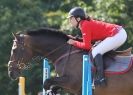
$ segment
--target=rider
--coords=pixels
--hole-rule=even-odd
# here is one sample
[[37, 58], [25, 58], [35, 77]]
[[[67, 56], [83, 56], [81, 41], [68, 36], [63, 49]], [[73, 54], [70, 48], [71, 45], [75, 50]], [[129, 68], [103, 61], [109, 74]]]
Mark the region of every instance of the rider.
[[76, 41], [72, 39], [70, 39], [69, 38], [68, 43], [82, 49], [89, 50], [91, 49], [92, 45], [91, 43], [95, 41], [101, 40], [101, 43], [97, 45], [97, 46], [92, 49], [92, 56], [94, 60], [94, 64], [96, 65], [97, 71], [97, 75], [98, 73], [96, 80], [95, 79], [95, 84], [100, 85], [104, 84], [106, 80], [105, 79], [103, 62], [102, 55], [107, 52], [111, 50], [115, 49], [119, 47], [123, 44], [124, 44], [127, 38], [127, 34], [123, 27], [115, 24], [108, 23], [101, 21], [95, 20], [89, 17], [89, 15], [87, 18], [85, 11], [80, 7], [75, 7], [71, 9], [68, 16], [69, 21], [72, 26], [80, 29], [82, 34], [83, 40], [83, 42]]

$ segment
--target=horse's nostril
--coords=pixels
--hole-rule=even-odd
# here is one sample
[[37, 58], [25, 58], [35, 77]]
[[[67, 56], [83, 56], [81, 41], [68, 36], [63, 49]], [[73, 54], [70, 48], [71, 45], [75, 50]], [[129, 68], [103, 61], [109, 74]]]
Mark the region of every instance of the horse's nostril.
[[12, 72], [10, 72], [9, 77], [14, 80], [16, 80], [19, 76], [19, 74]]
[[19, 69], [15, 68], [9, 68], [8, 71], [8, 75], [11, 79], [15, 80], [19, 77], [21, 73], [20, 74], [21, 71]]
[[11, 79], [15, 80], [16, 79], [20, 76], [20, 69], [18, 69], [18, 68], [15, 64], [15, 62], [11, 61], [9, 61], [8, 64], [8, 75]]

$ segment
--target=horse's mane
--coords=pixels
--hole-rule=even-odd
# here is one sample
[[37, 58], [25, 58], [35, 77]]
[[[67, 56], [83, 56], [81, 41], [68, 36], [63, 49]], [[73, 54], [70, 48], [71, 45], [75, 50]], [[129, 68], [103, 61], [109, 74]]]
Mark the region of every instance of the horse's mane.
[[61, 31], [56, 29], [43, 27], [43, 28], [36, 29], [26, 30], [25, 31], [27, 35], [34, 36], [44, 36], [42, 35], [46, 36], [49, 36], [61, 38], [65, 39], [67, 41], [69, 38], [66, 34]]

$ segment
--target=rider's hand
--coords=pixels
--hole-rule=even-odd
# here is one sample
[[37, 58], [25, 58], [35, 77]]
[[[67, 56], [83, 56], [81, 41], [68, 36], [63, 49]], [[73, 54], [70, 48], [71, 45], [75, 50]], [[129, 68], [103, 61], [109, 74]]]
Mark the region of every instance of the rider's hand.
[[71, 39], [70, 39], [66, 42], [69, 44], [73, 45], [75, 41]]
[[71, 35], [66, 35], [71, 39], [77, 39], [75, 37]]

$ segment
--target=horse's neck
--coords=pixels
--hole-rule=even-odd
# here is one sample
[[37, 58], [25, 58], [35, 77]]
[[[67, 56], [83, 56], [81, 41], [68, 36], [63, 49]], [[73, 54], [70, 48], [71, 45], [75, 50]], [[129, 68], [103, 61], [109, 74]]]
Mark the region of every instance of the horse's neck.
[[67, 52], [68, 52], [69, 48], [69, 45], [65, 42], [64, 41], [55, 39], [56, 40], [51, 39], [53, 40], [49, 39], [51, 40], [47, 39], [40, 39], [42, 40], [36, 39], [32, 45], [34, 52], [36, 52], [36, 54], [43, 55], [41, 56], [45, 57], [54, 62], [56, 60], [61, 56]]
[[[69, 52], [69, 46], [67, 46], [67, 44], [63, 46], [63, 45], [61, 45], [53, 49], [51, 52], [55, 50], [56, 50], [56, 51], [47, 56], [48, 59], [52, 60], [54, 63], [58, 58], [67, 53], [67, 52]], [[57, 49], [57, 50], [56, 49]]]

